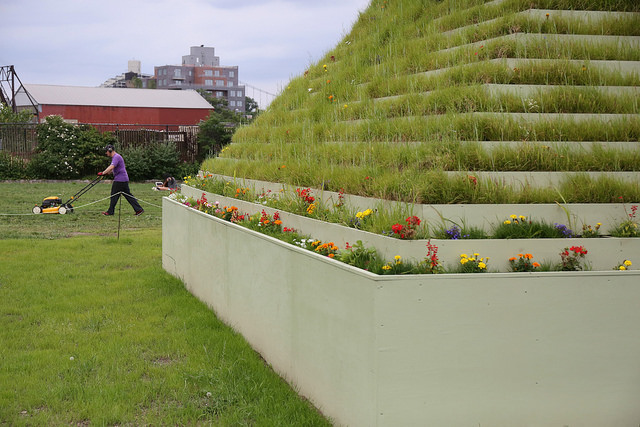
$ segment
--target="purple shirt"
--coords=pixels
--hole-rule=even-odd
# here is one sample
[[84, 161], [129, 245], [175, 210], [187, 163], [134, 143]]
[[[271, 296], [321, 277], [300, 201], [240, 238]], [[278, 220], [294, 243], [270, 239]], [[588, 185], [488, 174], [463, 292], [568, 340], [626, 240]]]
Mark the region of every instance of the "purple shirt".
[[114, 153], [111, 164], [114, 166], [113, 173], [114, 177], [113, 180], [119, 182], [128, 182], [129, 178], [125, 167], [125, 163], [123, 157], [117, 153]]

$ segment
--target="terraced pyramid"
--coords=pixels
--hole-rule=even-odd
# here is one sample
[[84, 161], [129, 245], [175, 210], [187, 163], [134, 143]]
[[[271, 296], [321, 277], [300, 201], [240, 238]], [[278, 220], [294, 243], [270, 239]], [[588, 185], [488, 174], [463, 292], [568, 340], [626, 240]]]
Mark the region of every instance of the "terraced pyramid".
[[313, 187], [367, 196], [429, 204], [470, 203], [552, 203], [559, 200], [577, 203], [606, 203], [620, 200], [640, 202], [640, 113], [640, 4], [635, 1], [609, 0], [582, 1], [540, 0], [452, 0], [448, 1], [374, 0], [342, 41], [302, 75], [293, 79], [253, 125], [238, 130], [231, 145], [217, 158], [206, 161], [202, 168], [217, 174]]

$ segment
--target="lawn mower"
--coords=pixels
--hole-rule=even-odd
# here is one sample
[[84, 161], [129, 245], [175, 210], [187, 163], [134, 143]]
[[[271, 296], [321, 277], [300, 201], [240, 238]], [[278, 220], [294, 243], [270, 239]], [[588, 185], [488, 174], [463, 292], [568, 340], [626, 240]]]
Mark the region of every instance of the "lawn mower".
[[52, 214], [65, 214], [68, 212], [73, 212], [73, 207], [70, 203], [74, 202], [99, 182], [104, 176], [98, 176], [92, 181], [80, 190], [66, 202], [62, 204], [62, 201], [59, 197], [53, 196], [45, 198], [40, 206], [36, 205], [31, 211], [35, 214], [45, 213]]

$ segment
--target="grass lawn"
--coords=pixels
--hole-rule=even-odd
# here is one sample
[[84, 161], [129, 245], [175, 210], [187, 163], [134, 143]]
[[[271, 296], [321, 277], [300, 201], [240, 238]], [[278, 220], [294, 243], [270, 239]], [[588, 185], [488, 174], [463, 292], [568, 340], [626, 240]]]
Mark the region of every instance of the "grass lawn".
[[[66, 215], [0, 216], [0, 401], [0, 425], [148, 425], [330, 425], [328, 421], [275, 374], [239, 335], [219, 321], [211, 310], [185, 290], [181, 282], [161, 269], [161, 208], [143, 203], [145, 214], [135, 218], [129, 205], [123, 203], [120, 238], [116, 238], [118, 218], [99, 215], [107, 203], [102, 202]], [[67, 198], [83, 185], [68, 183], [0, 183], [0, 214], [29, 212], [33, 205], [44, 197], [61, 193]], [[151, 184], [137, 184], [132, 187], [133, 195], [159, 206], [161, 194], [151, 191]], [[109, 185], [102, 184], [78, 202], [77, 206], [108, 196]]]

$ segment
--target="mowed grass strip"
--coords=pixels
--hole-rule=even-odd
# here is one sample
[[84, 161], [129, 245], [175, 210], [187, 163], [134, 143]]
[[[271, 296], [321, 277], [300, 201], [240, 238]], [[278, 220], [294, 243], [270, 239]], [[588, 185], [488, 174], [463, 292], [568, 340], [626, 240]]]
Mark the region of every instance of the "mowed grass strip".
[[120, 197], [121, 206], [116, 207], [115, 216], [107, 217], [100, 213], [106, 211], [109, 205], [111, 181], [100, 182], [83, 195], [73, 205], [76, 211], [64, 215], [54, 214], [32, 214], [33, 206], [42, 204], [44, 198], [52, 196], [60, 197], [64, 203], [87, 185], [89, 181], [25, 182], [0, 182], [0, 239], [21, 238], [51, 239], [86, 234], [117, 236], [119, 219], [121, 238], [129, 231], [148, 229], [162, 230], [162, 197], [167, 196], [168, 192], [152, 191], [153, 183], [131, 183], [130, 187], [133, 195], [138, 198], [145, 211], [143, 215], [136, 217], [130, 205], [124, 198]]
[[[4, 239], [0, 241], [0, 408], [0, 425], [261, 425], [331, 425], [326, 419], [264, 363], [241, 336], [219, 321], [211, 310], [185, 290], [183, 284], [162, 269], [160, 219], [146, 226], [126, 226], [118, 241], [111, 230], [110, 235], [77, 235], [70, 238], [46, 239]], [[72, 215], [37, 217], [50, 222], [60, 236], [72, 234], [73, 226], [62, 222], [74, 218], [84, 225], [78, 229], [100, 232], [104, 221], [113, 226], [113, 218], [77, 212]], [[21, 237], [28, 237], [28, 224], [18, 226]]]

